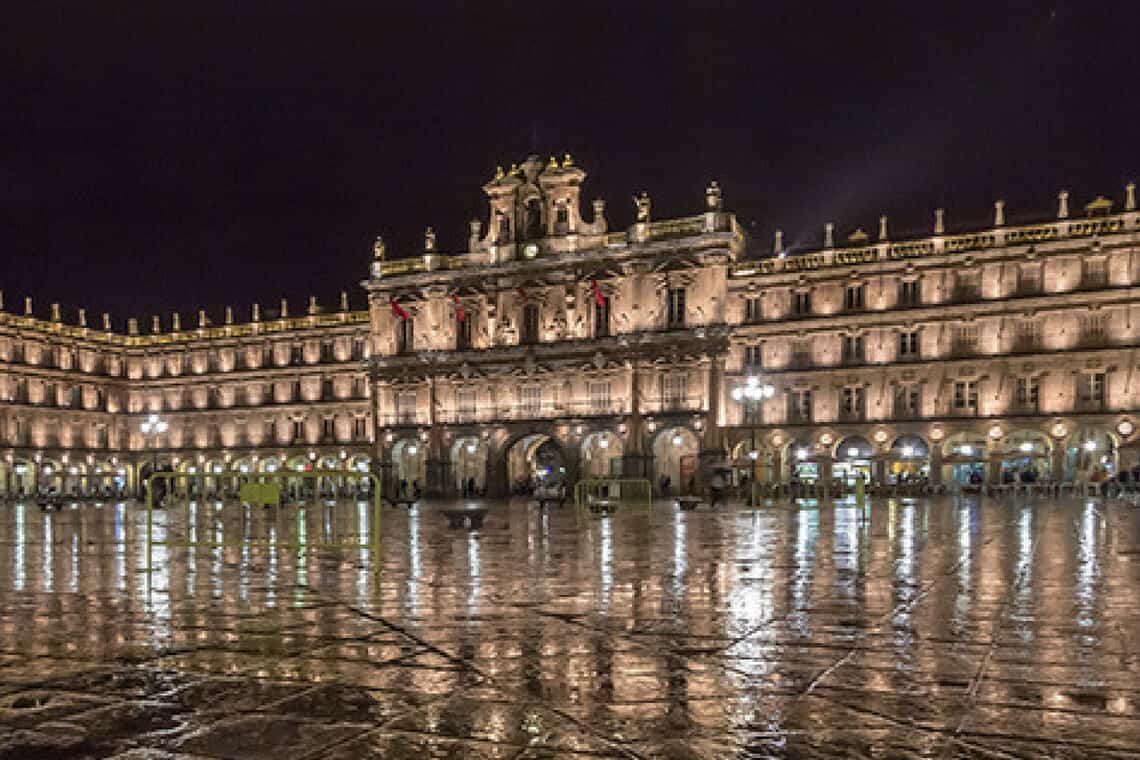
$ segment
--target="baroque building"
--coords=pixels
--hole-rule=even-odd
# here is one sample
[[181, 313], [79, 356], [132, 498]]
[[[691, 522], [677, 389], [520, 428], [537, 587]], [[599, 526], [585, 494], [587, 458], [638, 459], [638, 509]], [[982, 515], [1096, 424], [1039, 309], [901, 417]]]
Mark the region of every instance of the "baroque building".
[[995, 484], [1012, 480], [1092, 481], [1137, 464], [1137, 391], [1134, 381], [1140, 332], [1134, 322], [1140, 229], [1134, 184], [1126, 188], [1122, 212], [1100, 196], [1074, 215], [1061, 192], [1054, 220], [1009, 226], [1000, 200], [989, 229], [950, 234], [938, 209], [930, 237], [892, 241], [885, 216], [874, 239], [859, 229], [840, 242], [829, 223], [821, 249], [789, 254], [778, 232], [772, 252], [756, 256], [714, 182], [708, 186], [698, 214], [656, 221], [646, 192], [634, 197], [635, 222], [627, 229], [611, 231], [600, 199], [584, 219], [579, 198], [586, 175], [568, 156], [561, 161], [530, 158], [484, 184], [488, 219], [471, 221], [466, 251], [443, 252], [429, 227], [420, 253], [391, 260], [378, 238], [365, 287], [369, 310], [309, 308], [302, 316], [253, 312], [249, 322], [235, 323], [230, 309], [216, 326], [201, 312], [196, 327], [154, 324], [147, 335], [132, 321], [124, 334], [86, 324], [64, 324], [56, 305], [49, 319], [0, 310], [0, 490], [9, 495], [47, 486], [73, 491], [134, 486], [156, 464], [187, 471], [207, 493], [234, 487], [245, 472], [314, 468], [342, 471], [321, 489], [349, 489], [368, 469], [381, 476], [386, 494], [418, 485], [428, 492], [504, 494], [541, 478], [638, 477], [675, 491], [700, 487], [714, 464], [765, 483], [851, 483], [861, 476], [878, 483]]

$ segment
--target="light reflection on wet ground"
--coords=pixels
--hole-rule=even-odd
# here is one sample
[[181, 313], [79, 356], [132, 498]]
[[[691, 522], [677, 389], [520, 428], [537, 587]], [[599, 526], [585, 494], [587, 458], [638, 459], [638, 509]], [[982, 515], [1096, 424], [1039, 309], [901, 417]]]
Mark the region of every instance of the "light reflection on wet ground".
[[577, 525], [571, 509], [543, 511], [521, 500], [493, 504], [483, 531], [452, 530], [433, 507], [383, 510], [380, 573], [373, 564], [371, 506], [347, 502], [271, 512], [206, 502], [155, 513], [155, 534], [171, 542], [155, 547], [146, 573], [145, 512], [130, 503], [43, 513], [32, 505], [0, 505], [0, 757], [367, 758], [1136, 757], [1140, 750], [1140, 509], [1078, 501], [1007, 502], [941, 499], [908, 501], [685, 513], [660, 503], [652, 518], [632, 513]]

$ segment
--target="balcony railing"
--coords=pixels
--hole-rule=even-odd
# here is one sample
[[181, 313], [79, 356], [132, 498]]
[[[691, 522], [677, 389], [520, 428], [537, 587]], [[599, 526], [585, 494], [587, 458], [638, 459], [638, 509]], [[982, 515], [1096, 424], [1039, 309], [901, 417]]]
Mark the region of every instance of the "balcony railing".
[[1074, 407], [1074, 411], [1081, 412], [1103, 412], [1107, 410], [1107, 405], [1105, 399], [1089, 398], [1078, 398], [1075, 403]]
[[703, 400], [700, 396], [667, 396], [657, 399], [644, 402], [642, 411], [649, 413], [662, 413], [696, 411], [702, 410]]
[[844, 423], [859, 422], [863, 422], [867, 419], [866, 414], [864, 409], [845, 409], [841, 408], [839, 412], [839, 421]]

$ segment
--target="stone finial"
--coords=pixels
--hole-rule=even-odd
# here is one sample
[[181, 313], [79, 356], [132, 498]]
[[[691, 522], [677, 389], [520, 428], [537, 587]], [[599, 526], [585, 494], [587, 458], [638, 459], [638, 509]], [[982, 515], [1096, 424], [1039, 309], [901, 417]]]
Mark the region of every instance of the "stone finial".
[[280, 303], [280, 318], [284, 319], [288, 317], [288, 303], [286, 298], [281, 298]]
[[260, 307], [258, 303], [254, 303], [252, 306], [252, 314], [251, 321], [256, 323], [260, 321]]
[[234, 321], [233, 312], [232, 306], [226, 305], [224, 313], [224, 320], [226, 325], [232, 325]]
[[886, 241], [888, 238], [888, 217], [885, 215], [881, 215], [879, 219], [879, 228], [878, 237], [879, 241]]
[[160, 320], [159, 316], [155, 315], [152, 318], [152, 333], [156, 334], [160, 332]]
[[347, 291], [340, 291], [340, 310], [346, 313], [349, 309], [349, 304], [348, 295]]
[[111, 323], [111, 318], [109, 313], [103, 313], [102, 316], [103, 331], [110, 332], [112, 328]]
[[1005, 225], [1005, 201], [1000, 199], [995, 201], [994, 206], [994, 227], [1001, 227]]
[[774, 235], [774, 244], [773, 253], [778, 256], [783, 253], [783, 233], [781, 229], [776, 229]]
[[933, 235], [941, 235], [945, 233], [945, 211], [942, 207], [935, 210], [934, 232], [933, 230]]
[[128, 335], [139, 335], [139, 326], [137, 318], [128, 318]]
[[720, 211], [723, 207], [723, 201], [722, 192], [717, 182], [713, 180], [706, 189], [706, 202], [708, 211]]
[[427, 253], [431, 253], [435, 252], [437, 243], [436, 234], [431, 226], [430, 226], [425, 229], [424, 238], [424, 251]]
[[308, 310], [308, 315], [315, 315], [318, 313], [319, 309], [317, 301], [317, 297], [315, 295], [311, 295], [309, 299]]
[[549, 159], [548, 163], [546, 167], [547, 170], [558, 170], [559, 166], [556, 156], [551, 155]]
[[501, 165], [497, 165], [493, 179], [495, 181], [501, 180], [505, 177], [505, 173]]
[[834, 247], [834, 223], [829, 222], [825, 224], [824, 247], [829, 249]]
[[172, 314], [172, 329], [175, 333], [181, 330], [180, 314], [176, 312]]
[[1126, 185], [1125, 192], [1125, 198], [1124, 211], [1133, 211], [1137, 209], [1136, 192], [1136, 182], [1130, 182]]
[[473, 239], [477, 239], [481, 236], [482, 226], [480, 219], [472, 219], [469, 223], [469, 229], [470, 235]]
[[1058, 219], [1065, 219], [1069, 217], [1069, 192], [1063, 189], [1058, 195]]
[[648, 223], [650, 219], [651, 207], [651, 199], [646, 191], [642, 191], [640, 195], [633, 197], [633, 203], [635, 207], [636, 219], [637, 223]]
[[375, 239], [373, 246], [373, 256], [375, 260], [382, 261], [386, 259], [386, 245], [382, 237], [378, 235]]
[[594, 200], [592, 203], [593, 213], [593, 218], [594, 224], [605, 219], [605, 201], [599, 198]]
[[573, 167], [574, 163], [570, 153], [566, 152], [563, 159], [562, 166], [564, 169]]
[[3, 290], [0, 290], [0, 311], [1, 313], [4, 309], [4, 299]]
[[51, 321], [56, 322], [61, 322], [61, 312], [59, 303], [51, 303]]
[[205, 310], [198, 310], [198, 327], [203, 328], [207, 327], [208, 321]]
[[24, 304], [24, 314], [29, 317], [33, 315], [33, 303], [31, 297], [25, 297]]
[[80, 327], [87, 327], [86, 310], [82, 307], [78, 309], [78, 323]]

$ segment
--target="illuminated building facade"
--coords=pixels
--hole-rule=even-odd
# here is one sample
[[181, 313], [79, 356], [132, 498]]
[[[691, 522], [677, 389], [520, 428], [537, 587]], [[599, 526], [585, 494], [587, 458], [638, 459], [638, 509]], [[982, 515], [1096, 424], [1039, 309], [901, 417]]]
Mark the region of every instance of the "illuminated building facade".
[[[951, 234], [939, 209], [930, 237], [894, 241], [883, 218], [874, 240], [858, 229], [841, 244], [828, 224], [822, 249], [788, 255], [778, 233], [773, 252], [754, 256], [714, 182], [707, 187], [698, 214], [654, 221], [648, 194], [634, 197], [635, 222], [625, 230], [610, 230], [602, 200], [583, 218], [579, 196], [586, 174], [569, 159], [529, 159], [487, 182], [488, 219], [471, 222], [467, 250], [445, 254], [429, 227], [420, 254], [391, 260], [378, 239], [367, 281], [368, 310], [308, 308], [302, 316], [253, 312], [250, 322], [235, 323], [229, 310], [216, 326], [200, 313], [196, 326], [156, 325], [144, 335], [133, 321], [124, 335], [102, 326], [64, 324], [57, 306], [48, 320], [0, 309], [0, 490], [9, 495], [49, 484], [67, 491], [134, 485], [153, 463], [208, 476], [196, 486], [213, 492], [233, 486], [244, 472], [312, 467], [342, 470], [346, 476], [322, 487], [347, 488], [361, 469], [377, 472], [392, 491], [508, 493], [539, 478], [644, 477], [675, 492], [701, 486], [711, 464], [728, 463], [737, 474], [769, 482], [851, 483], [860, 474], [878, 483], [972, 484], [1053, 480], [1096, 480], [1135, 464], [1137, 389], [1134, 380], [1140, 331], [1134, 323], [1140, 227], [1133, 184], [1127, 187], [1122, 212], [1100, 197], [1073, 215], [1063, 192], [1053, 221], [1008, 225], [1000, 200], [986, 230]], [[164, 421], [165, 431], [142, 432], [151, 414]]]

